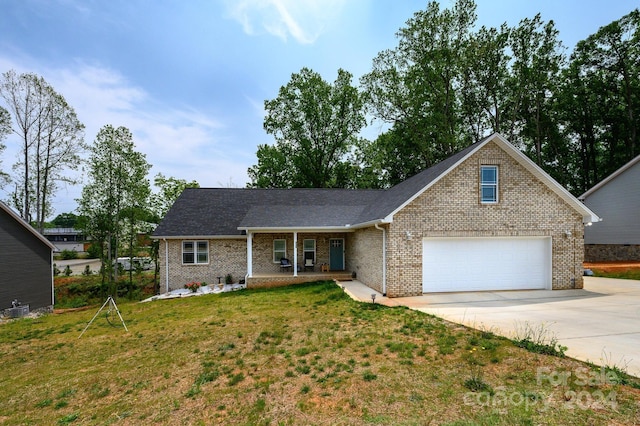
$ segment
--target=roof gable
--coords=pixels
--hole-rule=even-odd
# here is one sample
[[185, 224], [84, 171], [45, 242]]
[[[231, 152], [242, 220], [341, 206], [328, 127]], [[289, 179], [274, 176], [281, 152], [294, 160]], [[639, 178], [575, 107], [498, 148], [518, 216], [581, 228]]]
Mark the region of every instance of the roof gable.
[[578, 197], [579, 199], [583, 201], [591, 195], [607, 185], [608, 184], [627, 171], [635, 166], [640, 167], [640, 155], [638, 155], [620, 168], [604, 179], [583, 194]]
[[[583, 216], [583, 223], [599, 222], [599, 217], [571, 194], [524, 154], [510, 143], [498, 133], [489, 136], [430, 168], [424, 171], [391, 189], [390, 192], [400, 186], [405, 196], [410, 194], [409, 188], [415, 189], [421, 184], [425, 184], [391, 211], [385, 219], [391, 221], [393, 216], [399, 211], [414, 200], [437, 182], [487, 144], [491, 142], [496, 144], [562, 199], [571, 207]], [[415, 183], [410, 181], [415, 178]]]
[[25, 229], [43, 243], [51, 249], [55, 249], [54, 245], [29, 224], [25, 221], [19, 216], [8, 206], [3, 202], [0, 201], [0, 210], [4, 211], [6, 214], [12, 218]]
[[497, 145], [581, 215], [585, 223], [599, 221], [599, 217], [578, 200], [502, 136], [496, 133], [468, 147], [454, 155], [395, 186], [386, 190], [317, 189], [248, 189], [226, 188], [187, 188], [176, 201], [154, 233], [155, 238], [234, 236], [242, 235], [242, 231], [259, 230], [314, 229], [343, 229], [368, 226], [373, 223], [392, 222], [394, 215], [487, 144], [492, 142]]

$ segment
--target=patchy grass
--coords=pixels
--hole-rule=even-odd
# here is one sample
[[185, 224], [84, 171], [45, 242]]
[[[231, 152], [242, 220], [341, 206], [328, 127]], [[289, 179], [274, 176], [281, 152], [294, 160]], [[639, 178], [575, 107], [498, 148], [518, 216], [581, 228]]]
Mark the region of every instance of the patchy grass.
[[613, 278], [623, 279], [640, 280], [640, 262], [611, 262], [589, 263], [585, 263], [585, 268], [591, 269], [596, 277]]
[[640, 390], [633, 387], [638, 381], [626, 375], [622, 381], [615, 370], [604, 371], [571, 359], [530, 352], [499, 336], [455, 325], [419, 312], [351, 301], [334, 283], [318, 283], [277, 289], [220, 294], [140, 304], [119, 299], [117, 303], [130, 332], [126, 333], [120, 323], [113, 326], [99, 315], [81, 339], [79, 335], [100, 305], [87, 310], [0, 323], [0, 352], [4, 372], [0, 389], [0, 424], [220, 424], [283, 425], [446, 424], [450, 425], [503, 424], [636, 424], [640, 422]]
[[136, 301], [141, 300], [154, 294], [154, 289], [153, 272], [145, 271], [140, 273], [132, 273], [132, 282], [129, 282], [129, 277], [128, 272], [122, 275], [118, 282], [114, 294], [114, 289], [110, 289], [108, 284], [103, 283], [100, 275], [94, 274], [88, 276], [84, 275], [68, 276], [57, 276], [54, 278], [55, 298], [55, 308], [59, 309], [78, 308], [103, 303], [109, 295], [125, 298], [129, 300]]

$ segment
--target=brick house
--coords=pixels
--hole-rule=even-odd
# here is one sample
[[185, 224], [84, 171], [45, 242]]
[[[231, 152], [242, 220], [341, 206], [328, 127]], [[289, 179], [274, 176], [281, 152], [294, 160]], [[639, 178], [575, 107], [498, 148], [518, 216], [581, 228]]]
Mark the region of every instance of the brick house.
[[[433, 292], [521, 289], [559, 289], [582, 288], [582, 273], [584, 224], [599, 221], [597, 216], [500, 135], [494, 134], [424, 171], [391, 188], [383, 190], [309, 189], [250, 189], [208, 188], [186, 189], [154, 232], [154, 237], [160, 241], [161, 287], [169, 291], [194, 280], [216, 283], [218, 278], [228, 274], [245, 279], [249, 288], [315, 280], [343, 273], [390, 297], [410, 296]], [[282, 270], [280, 258], [288, 258], [294, 267]]]
[[595, 210], [602, 216], [603, 220], [598, 226], [585, 228], [585, 260], [590, 262], [607, 261], [640, 261], [640, 155], [627, 163], [579, 197], [588, 208]]

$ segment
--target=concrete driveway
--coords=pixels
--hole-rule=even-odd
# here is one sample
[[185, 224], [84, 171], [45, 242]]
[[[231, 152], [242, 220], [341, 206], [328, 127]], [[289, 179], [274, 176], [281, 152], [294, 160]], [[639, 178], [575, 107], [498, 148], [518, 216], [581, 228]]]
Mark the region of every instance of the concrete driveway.
[[[568, 347], [566, 354], [571, 357], [599, 365], [618, 366], [630, 374], [640, 377], [640, 281], [586, 277], [583, 290], [548, 290], [429, 294], [424, 296], [388, 299], [377, 293], [375, 302], [390, 306], [404, 306], [437, 316], [447, 320], [508, 337], [522, 336], [522, 331], [528, 327], [534, 330], [546, 329], [548, 336], [555, 336], [560, 344]], [[353, 298], [371, 303], [371, 295], [376, 292], [358, 282], [340, 282]]]

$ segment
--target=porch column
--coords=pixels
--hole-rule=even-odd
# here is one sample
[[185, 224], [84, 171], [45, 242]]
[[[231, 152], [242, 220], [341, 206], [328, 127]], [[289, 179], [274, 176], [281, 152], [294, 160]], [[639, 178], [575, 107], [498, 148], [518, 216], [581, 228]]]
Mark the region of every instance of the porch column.
[[297, 257], [297, 232], [294, 232], [293, 235], [293, 263], [294, 277], [297, 277], [297, 264], [298, 266]]
[[247, 232], [247, 276], [248, 278], [252, 277], [252, 232], [248, 231]]

